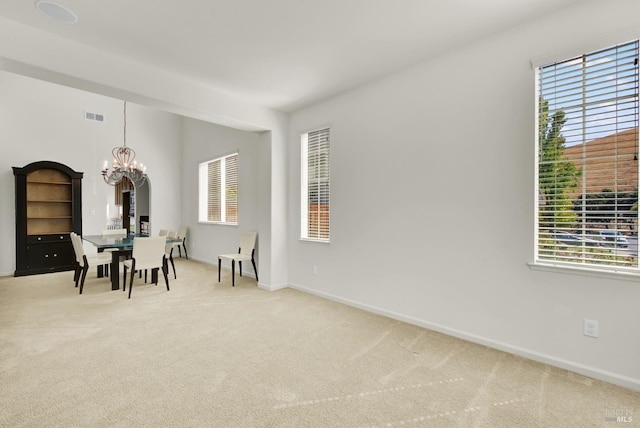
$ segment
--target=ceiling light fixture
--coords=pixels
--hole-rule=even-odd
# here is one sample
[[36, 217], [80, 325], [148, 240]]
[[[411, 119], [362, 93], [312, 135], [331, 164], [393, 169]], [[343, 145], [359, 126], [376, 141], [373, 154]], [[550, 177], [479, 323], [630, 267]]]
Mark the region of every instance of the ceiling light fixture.
[[47, 0], [38, 0], [34, 3], [36, 8], [47, 16], [59, 22], [70, 24], [76, 23], [78, 19], [77, 15], [72, 11], [66, 7], [51, 1]]
[[122, 181], [124, 177], [128, 178], [136, 187], [143, 185], [146, 179], [146, 167], [141, 164], [138, 165], [135, 159], [136, 154], [134, 150], [126, 146], [126, 101], [124, 101], [124, 142], [123, 146], [113, 148], [112, 153], [114, 157], [110, 172], [107, 161], [105, 160], [101, 173], [106, 183], [113, 186]]

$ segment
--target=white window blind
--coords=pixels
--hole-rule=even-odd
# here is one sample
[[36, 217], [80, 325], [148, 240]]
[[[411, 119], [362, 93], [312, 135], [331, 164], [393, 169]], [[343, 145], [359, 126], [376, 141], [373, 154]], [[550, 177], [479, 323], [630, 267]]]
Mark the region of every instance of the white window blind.
[[208, 163], [208, 181], [207, 204], [207, 221], [220, 222], [222, 218], [222, 182], [221, 169], [222, 163], [220, 159]]
[[238, 224], [238, 153], [229, 155], [206, 162], [200, 164], [200, 176], [199, 183], [200, 187], [199, 198], [200, 200], [199, 221], [233, 224]]
[[301, 197], [301, 237], [305, 239], [329, 242], [330, 235], [330, 130], [327, 128], [302, 135], [302, 174]]
[[224, 186], [225, 190], [224, 194], [225, 206], [225, 222], [237, 224], [238, 220], [238, 155], [234, 154], [225, 158], [225, 181]]
[[538, 133], [537, 137], [536, 242], [536, 261], [587, 268], [638, 271], [637, 247], [638, 145], [638, 40], [536, 68]]

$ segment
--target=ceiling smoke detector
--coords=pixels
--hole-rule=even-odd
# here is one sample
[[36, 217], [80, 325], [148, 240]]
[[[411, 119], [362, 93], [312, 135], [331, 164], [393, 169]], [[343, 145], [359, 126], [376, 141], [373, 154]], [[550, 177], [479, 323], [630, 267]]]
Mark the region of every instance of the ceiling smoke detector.
[[59, 22], [70, 24], [76, 23], [78, 19], [77, 15], [72, 11], [64, 6], [48, 0], [38, 0], [34, 3], [36, 8], [47, 16]]

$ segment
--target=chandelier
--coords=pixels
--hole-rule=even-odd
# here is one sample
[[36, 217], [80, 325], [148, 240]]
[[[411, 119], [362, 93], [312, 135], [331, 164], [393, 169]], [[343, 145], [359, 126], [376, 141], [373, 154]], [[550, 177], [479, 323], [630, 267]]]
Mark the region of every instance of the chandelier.
[[143, 185], [146, 179], [146, 168], [141, 162], [139, 165], [135, 159], [136, 154], [134, 150], [126, 146], [126, 101], [124, 101], [124, 139], [123, 146], [113, 148], [112, 153], [114, 159], [110, 170], [106, 160], [101, 172], [105, 182], [110, 185], [114, 186], [122, 181], [125, 177], [131, 181], [136, 187]]

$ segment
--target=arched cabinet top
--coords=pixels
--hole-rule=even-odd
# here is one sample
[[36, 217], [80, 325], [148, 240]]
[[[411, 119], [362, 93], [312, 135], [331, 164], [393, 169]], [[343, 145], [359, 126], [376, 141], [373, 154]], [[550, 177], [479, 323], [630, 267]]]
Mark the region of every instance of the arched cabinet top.
[[77, 172], [65, 165], [58, 162], [52, 161], [37, 161], [24, 166], [25, 167], [13, 167], [14, 175], [26, 175], [34, 171], [42, 169], [55, 169], [63, 172], [68, 175], [72, 178], [83, 179], [83, 172]]

